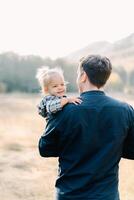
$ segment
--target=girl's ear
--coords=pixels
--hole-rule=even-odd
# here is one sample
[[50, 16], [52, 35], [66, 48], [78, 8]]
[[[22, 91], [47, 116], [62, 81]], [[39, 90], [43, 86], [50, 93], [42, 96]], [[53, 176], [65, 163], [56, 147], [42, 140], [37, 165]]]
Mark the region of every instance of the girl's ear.
[[44, 87], [43, 89], [44, 93], [48, 93], [48, 87]]
[[81, 77], [81, 83], [84, 83], [86, 81], [87, 77], [86, 73], [84, 72], [82, 72]]

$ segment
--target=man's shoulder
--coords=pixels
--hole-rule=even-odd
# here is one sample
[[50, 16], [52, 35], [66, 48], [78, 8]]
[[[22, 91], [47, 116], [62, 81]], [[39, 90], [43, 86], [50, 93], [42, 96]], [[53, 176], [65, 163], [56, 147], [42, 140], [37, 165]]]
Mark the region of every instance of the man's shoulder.
[[67, 126], [72, 127], [78, 123], [79, 121], [79, 115], [77, 111], [78, 109], [77, 110], [77, 105], [73, 104], [67, 104], [62, 110], [58, 112], [53, 114], [54, 115], [51, 115], [48, 121], [48, 124], [51, 125], [55, 124], [54, 126], [59, 128], [59, 129]]
[[106, 97], [108, 101], [109, 104], [117, 107], [120, 107], [128, 109], [132, 107], [131, 105], [126, 102], [116, 98], [111, 97], [113, 96], [108, 96], [108, 94]]
[[128, 103], [112, 97], [108, 96], [107, 97], [108, 101], [107, 105], [109, 106], [106, 106], [111, 108], [109, 109], [115, 111], [115, 110], [119, 112], [117, 113], [123, 113], [121, 112], [126, 113], [124, 114], [130, 118], [134, 118], [134, 110], [133, 106]]
[[76, 105], [72, 103], [70, 103], [65, 106], [63, 108], [61, 112], [62, 116], [66, 115], [64, 116], [71, 116], [69, 117], [73, 116], [71, 117], [76, 116], [76, 113], [78, 113], [78, 109], [79, 105]]
[[73, 103], [68, 103], [65, 107], [64, 105], [63, 111], [65, 112], [69, 112], [77, 110], [78, 105], [76, 105]]
[[57, 120], [62, 120], [67, 118], [68, 119], [74, 119], [75, 117], [75, 120], [78, 116], [78, 111], [79, 113], [78, 108], [79, 105], [76, 105], [72, 103], [68, 103], [70, 104], [65, 105], [62, 110], [58, 112], [53, 114], [52, 117], [53, 118]]

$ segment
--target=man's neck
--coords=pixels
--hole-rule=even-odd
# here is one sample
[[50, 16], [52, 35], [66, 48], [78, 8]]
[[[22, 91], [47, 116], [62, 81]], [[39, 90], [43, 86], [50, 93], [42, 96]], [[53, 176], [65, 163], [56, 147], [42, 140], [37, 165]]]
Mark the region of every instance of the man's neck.
[[104, 91], [104, 88], [102, 87], [98, 89], [96, 86], [92, 85], [90, 85], [90, 86], [82, 88], [81, 93], [91, 91]]

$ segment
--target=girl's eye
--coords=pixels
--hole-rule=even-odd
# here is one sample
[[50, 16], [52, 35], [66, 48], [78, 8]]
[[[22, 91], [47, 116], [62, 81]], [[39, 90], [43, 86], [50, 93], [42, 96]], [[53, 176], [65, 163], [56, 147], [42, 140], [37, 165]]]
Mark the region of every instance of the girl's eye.
[[53, 86], [54, 88], [58, 86], [55, 86], [57, 85]]

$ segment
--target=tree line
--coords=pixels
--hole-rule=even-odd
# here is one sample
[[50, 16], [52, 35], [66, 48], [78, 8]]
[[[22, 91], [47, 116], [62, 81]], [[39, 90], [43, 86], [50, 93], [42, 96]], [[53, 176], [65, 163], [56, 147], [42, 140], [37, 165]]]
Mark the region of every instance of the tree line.
[[[53, 60], [50, 58], [41, 58], [43, 57], [33, 55], [21, 56], [15, 53], [11, 52], [7, 52], [5, 53], [0, 54], [0, 92], [13, 92], [15, 91], [31, 93], [35, 93], [39, 92], [40, 89], [36, 79], [35, 78], [36, 73], [37, 69], [38, 68], [42, 66], [48, 66], [51, 68], [56, 67], [60, 67], [63, 69], [65, 78], [66, 81], [69, 82], [67, 88], [69, 92], [73, 92], [77, 91], [76, 80], [77, 72], [76, 74], [78, 63], [70, 63], [65, 60], [61, 58], [60, 58]], [[127, 72], [123, 66], [115, 66], [117, 67], [113, 67], [113, 73], [106, 87], [107, 90], [118, 91], [122, 91], [126, 90], [131, 91], [134, 86], [134, 70], [129, 73]]]

